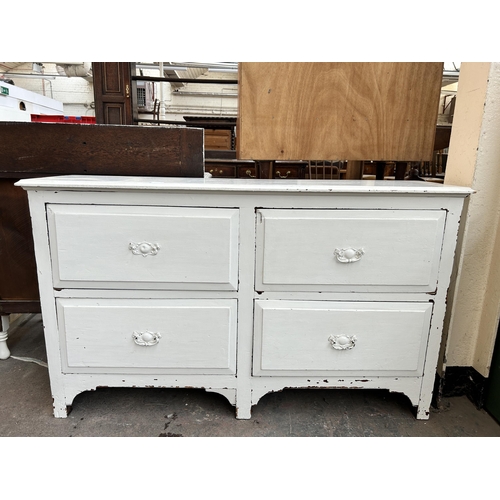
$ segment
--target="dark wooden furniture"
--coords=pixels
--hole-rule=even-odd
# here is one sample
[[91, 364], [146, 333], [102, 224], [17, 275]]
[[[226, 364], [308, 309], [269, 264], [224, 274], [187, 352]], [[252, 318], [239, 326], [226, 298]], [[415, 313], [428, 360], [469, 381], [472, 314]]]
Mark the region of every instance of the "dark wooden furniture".
[[226, 150], [231, 149], [232, 145], [232, 134], [230, 130], [218, 129], [211, 129], [205, 128], [205, 148]]
[[437, 125], [436, 130], [433, 150], [436, 151], [445, 149], [449, 147], [450, 140], [451, 136], [452, 124], [448, 125]]
[[240, 178], [264, 178], [301, 179], [306, 178], [306, 173], [308, 162], [298, 161], [284, 161], [266, 162], [247, 160], [242, 160], [227, 158], [205, 158], [205, 171], [215, 177]]
[[6, 344], [9, 313], [40, 313], [40, 306], [29, 210], [25, 191], [13, 185], [20, 179], [25, 178], [66, 174], [204, 177], [203, 130], [199, 129], [108, 125], [89, 125], [46, 123], [0, 122], [0, 314], [3, 326], [0, 332], [0, 360]]
[[240, 161], [236, 159], [209, 159], [205, 158], [205, 171], [214, 177], [238, 178], [243, 177], [257, 177], [257, 163], [253, 161]]
[[221, 151], [236, 150], [236, 137], [235, 133], [237, 120], [236, 117], [221, 117], [183, 116], [187, 127], [194, 127], [203, 128], [205, 132], [205, 139], [204, 144], [205, 150], [216, 151]]
[[94, 86], [94, 92], [96, 123], [101, 124], [107, 124], [130, 125], [134, 124], [133, 113], [134, 105], [136, 100], [135, 81], [133, 87], [131, 77], [132, 63], [128, 62], [93, 62], [92, 66]]
[[303, 161], [265, 161], [243, 160], [237, 159], [237, 152], [234, 150], [222, 150], [205, 149], [205, 172], [209, 173], [214, 177], [241, 178], [279, 178], [300, 179], [307, 178], [307, 170], [309, 162]]

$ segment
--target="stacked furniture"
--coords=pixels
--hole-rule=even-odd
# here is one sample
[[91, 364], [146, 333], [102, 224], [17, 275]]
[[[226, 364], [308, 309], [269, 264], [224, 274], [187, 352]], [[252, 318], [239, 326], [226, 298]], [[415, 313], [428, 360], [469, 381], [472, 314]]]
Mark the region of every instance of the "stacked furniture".
[[[231, 168], [233, 179], [181, 174], [175, 179], [150, 170], [149, 146], [116, 176], [86, 169], [78, 175], [23, 179], [15, 185], [28, 191], [55, 417], [65, 417], [77, 393], [99, 387], [196, 387], [223, 394], [236, 408], [236, 418], [251, 418], [251, 409], [265, 393], [289, 388], [382, 388], [407, 394], [420, 420], [428, 418], [443, 329], [447, 293], [464, 202], [471, 192], [465, 188], [423, 182], [347, 181], [288, 178], [288, 167], [275, 179], [274, 166], [315, 161], [348, 161], [347, 179], [357, 176], [364, 161], [374, 161], [380, 169], [388, 162], [431, 161], [433, 151], [442, 67], [439, 63], [241, 63], [239, 76], [240, 92], [236, 158], [211, 158], [204, 168]], [[190, 151], [203, 167], [203, 140], [173, 157], [190, 166]], [[112, 152], [103, 165], [116, 159], [116, 148]], [[148, 127], [147, 134], [164, 130]]]
[[170, 128], [109, 125], [83, 125], [73, 124], [0, 122], [0, 314], [1, 318], [0, 345], [0, 359], [7, 359], [10, 354], [7, 343], [10, 314], [40, 312], [39, 294], [31, 225], [26, 193], [14, 183], [21, 179], [66, 174], [180, 176], [185, 177], [204, 177], [203, 130]]

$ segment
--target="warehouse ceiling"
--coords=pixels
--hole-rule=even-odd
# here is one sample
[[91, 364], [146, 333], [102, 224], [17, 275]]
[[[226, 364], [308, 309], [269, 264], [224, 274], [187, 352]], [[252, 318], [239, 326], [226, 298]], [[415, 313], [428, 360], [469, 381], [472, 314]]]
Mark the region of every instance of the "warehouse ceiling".
[[23, 62], [0, 62], [0, 72], [4, 73], [9, 72], [22, 65], [26, 63]]
[[[234, 62], [165, 62], [163, 63], [136, 63], [138, 69], [145, 68], [154, 68], [159, 69], [162, 64], [164, 76], [177, 76], [181, 78], [195, 78], [207, 72], [212, 72], [237, 73], [237, 68], [238, 64]], [[460, 63], [444, 63], [443, 80], [443, 86], [458, 82]], [[26, 62], [0, 62], [0, 74], [7, 73], [15, 73], [15, 70], [21, 66], [26, 64]], [[55, 64], [64, 67], [79, 66], [90, 63], [76, 62], [56, 62]], [[40, 71], [36, 69], [36, 65], [41, 65], [42, 69], [44, 63], [33, 63], [33, 75], [39, 74]]]
[[[237, 82], [238, 62], [136, 62], [136, 75], [148, 74], [146, 70], [155, 70], [153, 74], [168, 78], [174, 91], [179, 91], [186, 86], [185, 80], [195, 80], [199, 78], [211, 79], [210, 73], [219, 73], [219, 77], [214, 77], [214, 83], [218, 83], [216, 79], [221, 78], [220, 74], [227, 74], [226, 78]], [[52, 62], [38, 63], [16, 62], [0, 62], [0, 80], [5, 80], [19, 78], [46, 78], [53, 79], [57, 77], [81, 77], [89, 82], [93, 81], [91, 62]], [[454, 95], [457, 90], [460, 68], [460, 63], [444, 63], [443, 75], [441, 88], [443, 93]], [[178, 78], [178, 82], [171, 80]]]

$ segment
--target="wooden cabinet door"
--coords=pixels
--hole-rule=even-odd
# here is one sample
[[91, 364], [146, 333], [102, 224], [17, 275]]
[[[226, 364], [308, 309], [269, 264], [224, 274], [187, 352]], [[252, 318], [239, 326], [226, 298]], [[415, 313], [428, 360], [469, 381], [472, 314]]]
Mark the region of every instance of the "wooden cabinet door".
[[94, 85], [94, 90], [96, 123], [100, 124], [133, 125], [132, 103], [131, 62], [93, 62], [92, 65]]

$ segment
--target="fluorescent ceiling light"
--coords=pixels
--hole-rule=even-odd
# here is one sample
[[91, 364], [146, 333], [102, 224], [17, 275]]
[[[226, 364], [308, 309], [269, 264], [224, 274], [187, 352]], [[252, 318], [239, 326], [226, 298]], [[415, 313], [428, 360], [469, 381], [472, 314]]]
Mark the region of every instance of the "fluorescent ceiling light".
[[188, 69], [187, 67], [181, 66], [165, 66], [164, 64], [163, 69], [165, 70], [182, 71], [187, 71]]
[[55, 80], [57, 76], [53, 76], [41, 74], [27, 74], [7, 73], [2, 74], [7, 77], [14, 78], [27, 78], [36, 79]]
[[220, 68], [208, 68], [208, 71], [211, 72], [234, 73], [238, 73], [238, 69], [236, 68], [228, 68], [222, 67]]
[[[185, 66], [179, 66], [163, 64], [163, 69], [165, 70], [182, 71], [187, 71], [189, 67]], [[159, 70], [160, 66], [157, 64], [137, 64], [136, 67], [138, 69], [148, 69]]]

